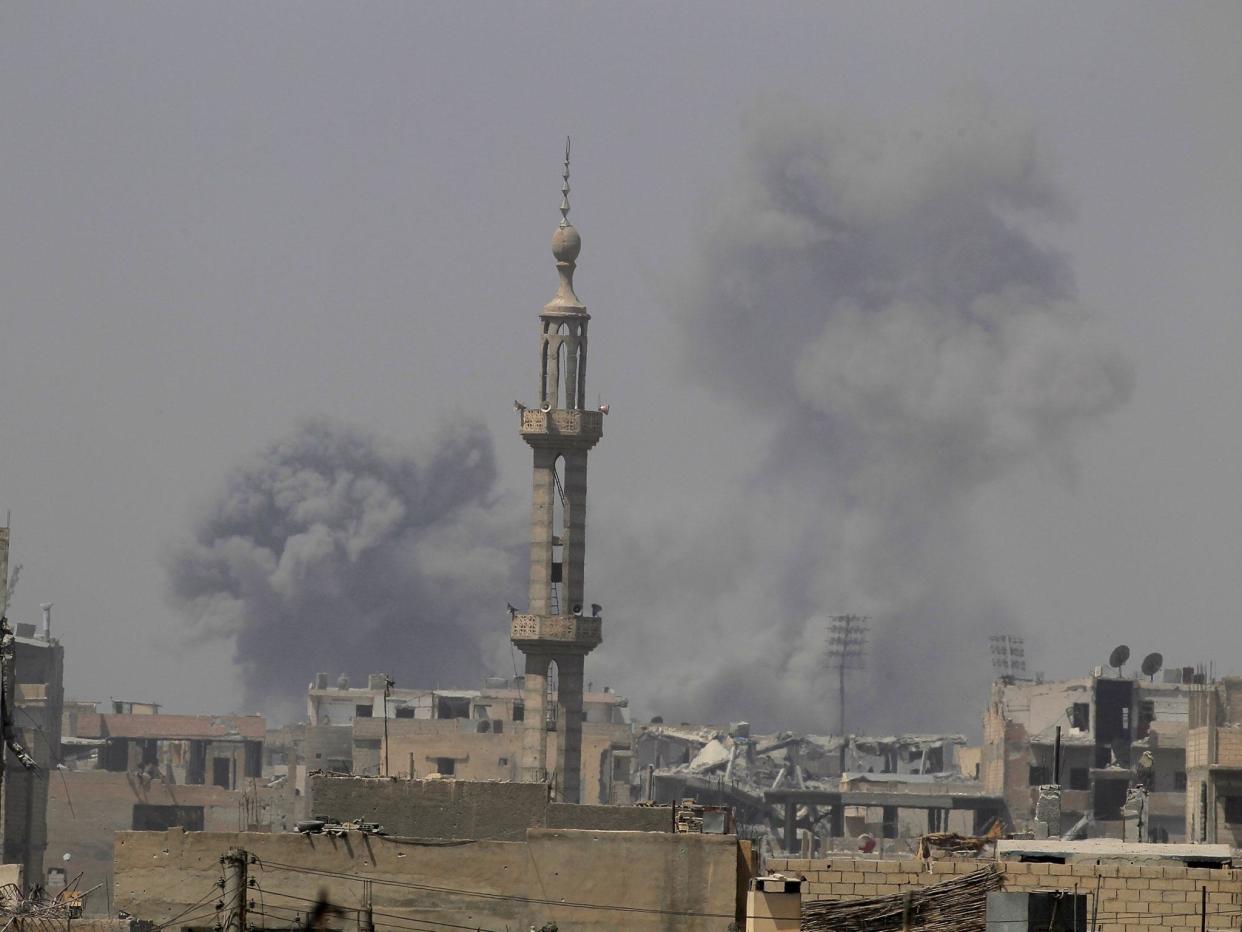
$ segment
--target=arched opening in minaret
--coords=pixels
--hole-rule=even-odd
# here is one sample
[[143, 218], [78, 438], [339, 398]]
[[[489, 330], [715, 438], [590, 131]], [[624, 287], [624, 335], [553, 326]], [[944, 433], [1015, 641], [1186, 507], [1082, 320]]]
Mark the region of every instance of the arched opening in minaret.
[[549, 342], [545, 330], [545, 335], [542, 342], [541, 351], [541, 373], [542, 375], [540, 404], [550, 402], [549, 393], [549, 372], [548, 368], [549, 358]]
[[562, 323], [558, 328], [557, 349], [557, 362], [556, 371], [558, 376], [557, 381], [555, 407], [566, 409], [573, 408], [573, 403], [571, 382], [574, 377], [568, 366], [567, 325]]
[[548, 731], [557, 731], [558, 715], [557, 701], [559, 692], [557, 661], [551, 660], [548, 665], [545, 683], [546, 693], [545, 707], [546, 711], [546, 720], [545, 724]]
[[552, 504], [552, 560], [550, 586], [550, 607], [553, 614], [560, 614], [567, 610], [567, 606], [560, 605], [564, 580], [564, 556], [567, 551], [566, 498], [564, 487], [565, 461], [563, 456], [557, 456], [552, 465], [555, 493]]

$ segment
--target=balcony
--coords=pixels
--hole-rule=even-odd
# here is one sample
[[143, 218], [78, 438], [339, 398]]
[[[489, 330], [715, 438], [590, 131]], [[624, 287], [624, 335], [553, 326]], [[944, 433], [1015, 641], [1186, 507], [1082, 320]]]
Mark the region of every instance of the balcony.
[[567, 409], [553, 409], [546, 412], [540, 409], [524, 409], [521, 415], [521, 435], [531, 446], [564, 444], [567, 440], [575, 446], [591, 447], [601, 439], [603, 414], [598, 411]]
[[520, 647], [524, 644], [538, 644], [550, 647], [563, 647], [569, 649], [590, 650], [602, 642], [602, 618], [567, 615], [546, 616], [527, 614], [516, 614], [511, 620], [511, 638]]

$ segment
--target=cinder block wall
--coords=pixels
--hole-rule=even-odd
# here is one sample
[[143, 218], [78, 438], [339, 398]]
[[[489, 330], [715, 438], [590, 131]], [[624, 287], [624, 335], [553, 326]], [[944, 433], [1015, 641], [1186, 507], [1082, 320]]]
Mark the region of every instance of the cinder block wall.
[[[1098, 921], [1104, 932], [1146, 932], [1163, 929], [1199, 930], [1202, 887], [1208, 890], [1207, 928], [1211, 930], [1238, 929], [1242, 924], [1242, 869], [1217, 869], [1110, 863], [1061, 864], [1000, 862], [1006, 890], [1075, 890], [1088, 895], [1089, 916], [1098, 878], [1100, 890]], [[810, 882], [805, 899], [844, 900], [897, 893], [933, 885], [956, 875], [968, 873], [992, 862], [976, 860], [944, 860], [931, 862], [931, 872], [918, 860], [876, 860], [852, 858], [808, 859], [771, 858], [766, 862], [769, 870], [805, 876]]]

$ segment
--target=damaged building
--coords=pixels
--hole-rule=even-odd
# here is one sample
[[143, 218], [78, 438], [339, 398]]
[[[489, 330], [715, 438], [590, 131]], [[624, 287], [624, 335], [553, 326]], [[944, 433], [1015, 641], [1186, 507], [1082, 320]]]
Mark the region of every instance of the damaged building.
[[1242, 847], [1242, 677], [1226, 677], [1191, 691], [1189, 698], [1189, 716], [1185, 753], [1185, 831], [1187, 840], [1200, 843], [1225, 843], [1235, 848]]
[[[332, 686], [326, 673], [319, 674], [308, 690], [307, 722], [271, 731], [266, 759], [275, 772], [286, 767], [299, 789], [305, 790], [307, 773], [314, 771], [421, 778], [434, 775], [465, 780], [521, 780], [522, 729], [528, 717], [522, 680], [490, 676], [481, 689], [409, 689], [392, 686], [384, 674], [370, 674], [365, 686], [352, 686], [344, 674]], [[581, 800], [592, 803], [629, 801], [632, 739], [627, 700], [610, 689], [584, 691], [581, 706]], [[555, 690], [542, 723], [548, 737], [547, 760], [555, 761], [561, 733]]]
[[[1059, 827], [1062, 832], [1074, 831], [1079, 836], [1166, 842], [1192, 840], [1187, 833], [1188, 733], [1192, 695], [1219, 687], [1205, 685], [1203, 674], [1190, 667], [1167, 670], [1160, 675], [1125, 675], [1111, 668], [1097, 668], [1090, 676], [1055, 682], [1034, 682], [1005, 678], [994, 683], [984, 718], [981, 777], [989, 791], [1003, 795], [1012, 828], [1034, 831], [1041, 787], [1059, 786]], [[1229, 692], [1220, 685], [1220, 696]]]
[[74, 700], [64, 703], [59, 765], [47, 791], [46, 816], [48, 849], [54, 853], [42, 874], [27, 873], [52, 889], [70, 877], [80, 877], [79, 886], [85, 890], [103, 883], [104, 894], [88, 899], [87, 911], [91, 916], [108, 914], [115, 833], [123, 831], [287, 831], [304, 815], [303, 801], [285, 778], [262, 774], [262, 763], [266, 726], [262, 716], [161, 715], [157, 703], [125, 700], [90, 701]]
[[10, 644], [5, 647], [4, 673], [6, 726], [11, 726], [9, 738], [18, 744], [33, 761], [33, 767], [24, 766], [8, 741], [4, 749], [3, 796], [0, 811], [0, 833], [2, 837], [3, 863], [22, 865], [25, 878], [44, 877], [44, 859], [48, 843], [47, 808], [50, 778], [60, 762], [59, 750], [63, 696], [64, 648], [51, 634], [51, 604], [44, 604], [42, 625], [16, 623]]
[[796, 734], [752, 735], [747, 723], [736, 723], [725, 728], [657, 723], [635, 727], [633, 797], [667, 804], [683, 797], [736, 808], [740, 832], [755, 838], [769, 851], [797, 851], [806, 846], [814, 851], [855, 850], [858, 846], [905, 838], [908, 847], [924, 832], [953, 829], [970, 832], [1000, 813], [1001, 800], [986, 793], [973, 771], [963, 775], [957, 758], [967, 742], [961, 735], [831, 736]]

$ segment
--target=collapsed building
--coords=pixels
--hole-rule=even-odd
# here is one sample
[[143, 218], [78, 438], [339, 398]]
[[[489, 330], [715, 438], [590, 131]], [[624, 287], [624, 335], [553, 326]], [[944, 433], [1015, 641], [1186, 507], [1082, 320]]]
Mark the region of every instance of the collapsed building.
[[723, 728], [657, 723], [635, 726], [633, 798], [668, 804], [684, 797], [736, 809], [740, 833], [755, 838], [766, 852], [852, 850], [893, 841], [912, 851], [917, 838], [928, 831], [948, 830], [975, 831], [1001, 813], [1002, 800], [987, 793], [972, 771], [964, 775], [957, 758], [967, 742], [961, 735], [837, 736], [794, 734], [752, 735], [746, 722]]

